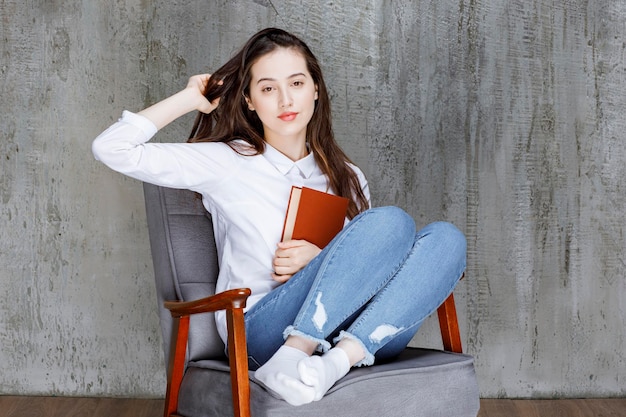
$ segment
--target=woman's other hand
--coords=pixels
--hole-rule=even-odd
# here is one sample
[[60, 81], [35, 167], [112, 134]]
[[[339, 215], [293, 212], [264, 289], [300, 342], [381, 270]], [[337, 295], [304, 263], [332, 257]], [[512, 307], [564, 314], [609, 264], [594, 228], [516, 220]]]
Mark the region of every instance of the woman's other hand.
[[292, 276], [303, 268], [316, 256], [321, 252], [321, 249], [315, 245], [305, 240], [292, 240], [278, 243], [273, 262], [274, 272], [271, 277], [278, 282], [283, 283], [289, 280]]

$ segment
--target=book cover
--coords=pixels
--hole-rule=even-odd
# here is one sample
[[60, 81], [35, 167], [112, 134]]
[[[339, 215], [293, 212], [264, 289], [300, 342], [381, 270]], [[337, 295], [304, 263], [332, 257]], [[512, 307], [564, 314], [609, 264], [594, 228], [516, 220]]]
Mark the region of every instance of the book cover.
[[309, 188], [292, 186], [291, 192], [283, 230], [282, 241], [297, 239], [307, 240], [320, 248], [324, 248], [344, 226], [349, 200], [346, 198]]

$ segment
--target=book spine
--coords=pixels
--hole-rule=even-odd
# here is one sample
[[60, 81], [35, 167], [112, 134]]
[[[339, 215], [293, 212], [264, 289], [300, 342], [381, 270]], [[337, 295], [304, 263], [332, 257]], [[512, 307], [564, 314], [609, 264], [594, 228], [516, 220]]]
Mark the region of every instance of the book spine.
[[281, 242], [287, 241], [292, 239], [293, 230], [295, 225], [302, 189], [300, 187], [292, 186], [289, 199], [287, 211], [283, 228], [283, 232], [281, 238]]

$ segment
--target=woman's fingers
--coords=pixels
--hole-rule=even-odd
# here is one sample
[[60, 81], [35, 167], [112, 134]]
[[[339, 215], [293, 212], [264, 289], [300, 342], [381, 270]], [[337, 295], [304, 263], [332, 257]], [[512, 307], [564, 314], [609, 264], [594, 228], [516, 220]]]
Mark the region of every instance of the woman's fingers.
[[219, 97], [210, 102], [206, 99], [205, 95], [208, 84], [212, 74], [198, 74], [189, 78], [187, 88], [191, 89], [198, 93], [198, 101], [197, 110], [204, 113], [210, 113], [218, 107], [220, 101]]

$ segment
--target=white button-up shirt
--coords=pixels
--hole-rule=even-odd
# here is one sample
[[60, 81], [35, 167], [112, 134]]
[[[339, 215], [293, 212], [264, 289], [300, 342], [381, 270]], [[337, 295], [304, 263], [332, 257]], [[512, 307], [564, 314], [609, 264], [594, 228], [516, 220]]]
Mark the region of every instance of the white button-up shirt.
[[[143, 116], [124, 111], [121, 119], [95, 139], [92, 146], [94, 156], [112, 169], [142, 181], [168, 187], [190, 189], [202, 195], [204, 205], [212, 216], [220, 270], [216, 289], [217, 293], [232, 288], [250, 288], [253, 292], [247, 303], [248, 309], [279, 284], [271, 278], [273, 255], [280, 240], [291, 187], [302, 186], [328, 192], [328, 180], [317, 165], [312, 153], [295, 162], [268, 144], [263, 154], [254, 155], [245, 142], [237, 141], [242, 153], [236, 152], [226, 143], [147, 143], [158, 132], [153, 123]], [[227, 334], [224, 311], [216, 314], [218, 331], [225, 342]], [[370, 199], [366, 178], [356, 166], [350, 165], [357, 174], [366, 197]]]

